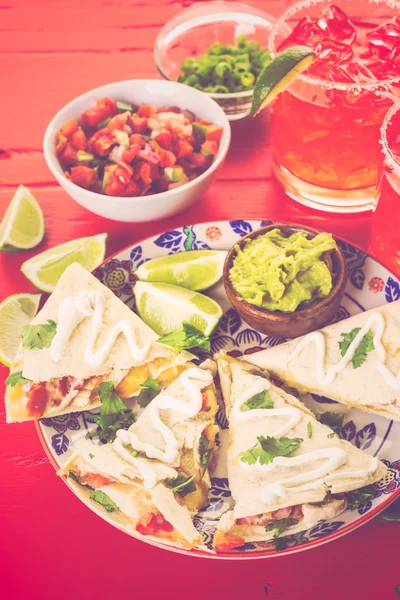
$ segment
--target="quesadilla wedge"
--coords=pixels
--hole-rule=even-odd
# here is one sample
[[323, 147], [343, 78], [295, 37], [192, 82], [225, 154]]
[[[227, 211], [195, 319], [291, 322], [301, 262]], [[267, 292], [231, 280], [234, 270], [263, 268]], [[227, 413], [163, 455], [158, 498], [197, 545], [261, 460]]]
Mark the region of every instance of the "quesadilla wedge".
[[213, 381], [213, 373], [205, 363], [204, 368], [192, 367], [181, 374], [172, 385], [158, 395], [145, 407], [135, 423], [127, 430], [118, 430], [114, 444], [96, 445], [86, 439], [80, 439], [75, 444], [75, 453], [59, 473], [67, 477], [79, 494], [85, 494], [94, 502], [102, 504], [115, 522], [141, 534], [186, 548], [202, 545], [202, 537], [193, 525], [192, 517], [207, 503], [210, 484], [209, 470], [214, 468], [217, 456], [216, 437], [218, 429], [214, 422], [217, 406], [216, 393]]
[[108, 288], [77, 263], [73, 263], [62, 275], [53, 293], [31, 323], [22, 330], [22, 342], [8, 378], [5, 398], [7, 422], [17, 422], [58, 415], [95, 408], [101, 404], [96, 389], [101, 382], [110, 381], [117, 387], [118, 394], [123, 398], [132, 397], [140, 391], [140, 385], [150, 378], [157, 380], [162, 387], [169, 384], [189, 363], [191, 356], [188, 352], [179, 353], [167, 346], [156, 342], [158, 336]]
[[217, 359], [222, 391], [229, 421], [228, 472], [229, 485], [235, 504], [233, 509], [222, 516], [214, 540], [214, 547], [217, 552], [228, 551], [252, 541], [268, 541], [282, 534], [291, 534], [305, 530], [322, 520], [333, 518], [345, 510], [347, 506], [346, 493], [378, 481], [384, 476], [386, 468], [379, 460], [363, 452], [334, 434], [330, 428], [318, 422], [313, 413], [297, 399], [271, 383], [266, 372], [221, 354]]
[[302, 392], [309, 392], [324, 396], [349, 406], [400, 421], [400, 301], [395, 301], [378, 308], [361, 313], [302, 337], [246, 357], [242, 359], [266, 370], [284, 383]]

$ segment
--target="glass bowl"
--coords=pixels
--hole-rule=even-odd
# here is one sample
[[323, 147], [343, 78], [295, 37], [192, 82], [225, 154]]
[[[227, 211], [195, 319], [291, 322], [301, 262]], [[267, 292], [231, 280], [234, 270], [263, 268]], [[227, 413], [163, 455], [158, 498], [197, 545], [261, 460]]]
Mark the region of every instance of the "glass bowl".
[[[154, 55], [156, 65], [161, 75], [168, 80], [177, 81], [180, 73], [180, 65], [185, 58], [198, 56], [206, 52], [210, 44], [217, 41], [223, 44], [233, 44], [239, 35], [244, 35], [251, 40], [257, 40], [263, 48], [268, 49], [269, 35], [275, 20], [272, 16], [246, 4], [234, 2], [215, 1], [197, 3], [175, 15], [161, 30], [155, 42]], [[252, 90], [230, 93], [205, 93], [216, 101], [222, 108], [230, 121], [241, 119], [250, 113]]]

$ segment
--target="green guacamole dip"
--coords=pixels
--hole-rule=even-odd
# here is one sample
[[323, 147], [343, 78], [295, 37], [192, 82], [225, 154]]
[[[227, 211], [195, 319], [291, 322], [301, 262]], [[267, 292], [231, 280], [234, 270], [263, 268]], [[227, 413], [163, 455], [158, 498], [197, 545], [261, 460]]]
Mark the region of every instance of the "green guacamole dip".
[[236, 247], [237, 253], [230, 271], [230, 279], [234, 288], [244, 300], [254, 305], [273, 311], [294, 312], [298, 307], [303, 308], [313, 301], [327, 296], [332, 288], [332, 274], [324, 258], [324, 254], [336, 248], [336, 244], [331, 234], [321, 233], [309, 240], [306, 232], [298, 232], [286, 237], [277, 228], [246, 242], [244, 248]]

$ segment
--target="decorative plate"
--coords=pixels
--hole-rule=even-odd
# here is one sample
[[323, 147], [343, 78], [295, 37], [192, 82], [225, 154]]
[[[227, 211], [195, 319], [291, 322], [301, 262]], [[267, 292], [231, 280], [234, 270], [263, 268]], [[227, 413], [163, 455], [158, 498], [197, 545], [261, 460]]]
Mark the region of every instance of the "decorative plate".
[[[268, 557], [296, 552], [317, 546], [337, 538], [362, 525], [389, 505], [400, 493], [400, 453], [397, 442], [400, 436], [400, 424], [354, 409], [348, 409], [325, 398], [309, 395], [304, 401], [316, 411], [335, 410], [346, 413], [340, 436], [372, 455], [380, 458], [388, 467], [386, 478], [377, 485], [377, 497], [354, 511], [348, 510], [334, 520], [319, 523], [307, 531], [286, 537], [286, 549], [278, 553], [271, 542], [250, 543], [228, 554], [219, 554], [198, 550], [187, 551], [163, 543], [149, 542], [169, 550], [212, 558], [247, 559]], [[236, 220], [184, 226], [134, 244], [106, 260], [93, 274], [133, 309], [132, 287], [135, 281], [134, 271], [145, 261], [168, 254], [195, 249], [229, 249], [240, 237], [271, 222]], [[400, 282], [375, 260], [359, 249], [346, 242], [338, 240], [348, 262], [349, 278], [342, 306], [337, 311], [334, 320], [338, 321], [356, 313], [400, 299]], [[222, 283], [215, 286], [210, 293], [224, 308], [225, 313], [211, 341], [212, 353], [201, 352], [200, 358], [204, 359], [223, 349], [235, 356], [252, 353], [284, 342], [282, 338], [265, 336], [247, 326], [228, 303]], [[57, 469], [63, 466], [71, 454], [72, 438], [77, 432], [93, 427], [93, 411], [42, 419], [37, 425], [38, 433], [49, 459]], [[194, 518], [195, 525], [204, 535], [206, 545], [211, 548], [212, 537], [220, 516], [232, 503], [226, 472], [224, 452], [227, 442], [227, 421], [221, 409], [216, 417], [221, 430], [221, 443], [219, 464], [213, 478], [209, 504]], [[108, 520], [103, 511], [90, 505], [103, 519]]]

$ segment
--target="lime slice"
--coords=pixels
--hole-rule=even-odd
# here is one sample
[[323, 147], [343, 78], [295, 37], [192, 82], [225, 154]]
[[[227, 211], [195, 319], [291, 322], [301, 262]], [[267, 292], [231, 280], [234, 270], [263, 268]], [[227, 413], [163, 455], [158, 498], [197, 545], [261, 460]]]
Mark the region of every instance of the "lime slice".
[[200, 330], [206, 335], [210, 335], [215, 328], [223, 312], [221, 308], [215, 301], [204, 295], [194, 291], [168, 283], [154, 283], [138, 281], [134, 288], [137, 309], [140, 316], [157, 334], [162, 335], [181, 328], [182, 321], [187, 321]]
[[193, 290], [203, 290], [208, 288], [215, 284], [222, 276], [223, 266], [227, 253], [226, 251], [197, 250], [199, 251], [188, 251], [150, 260], [139, 267], [136, 272], [138, 279], [146, 281], [172, 283]]
[[0, 305], [0, 362], [9, 367], [13, 362], [15, 357], [21, 340], [20, 336], [21, 328], [29, 323], [36, 314], [41, 295], [39, 294], [17, 294], [7, 297]]
[[61, 275], [72, 263], [77, 262], [90, 271], [100, 264], [104, 260], [107, 234], [100, 234], [95, 236], [82, 238], [73, 240], [49, 249], [24, 262], [21, 267], [23, 274], [38, 288], [43, 291], [51, 293], [56, 285]]
[[256, 81], [252, 98], [252, 105], [250, 115], [255, 116], [273, 100], [277, 95], [283, 91], [296, 79], [297, 75], [309, 67], [316, 58], [316, 54], [311, 48], [304, 46], [294, 46], [283, 51], [276, 56], [261, 72]]
[[13, 197], [0, 224], [0, 250], [10, 252], [32, 248], [38, 245], [42, 241], [45, 229], [43, 213], [37, 201], [28, 188], [20, 185]]

